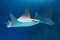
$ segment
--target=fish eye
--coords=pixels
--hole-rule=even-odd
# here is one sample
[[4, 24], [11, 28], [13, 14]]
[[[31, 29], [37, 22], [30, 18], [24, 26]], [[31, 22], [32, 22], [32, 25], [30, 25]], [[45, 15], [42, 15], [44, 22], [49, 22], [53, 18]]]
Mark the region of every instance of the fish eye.
[[36, 20], [32, 20], [32, 22], [38, 22]]

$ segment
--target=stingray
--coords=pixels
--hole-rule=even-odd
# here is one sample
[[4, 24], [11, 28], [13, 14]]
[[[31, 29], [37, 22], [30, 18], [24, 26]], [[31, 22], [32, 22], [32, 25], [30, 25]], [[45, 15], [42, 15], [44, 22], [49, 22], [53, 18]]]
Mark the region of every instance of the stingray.
[[30, 27], [38, 24], [39, 23], [45, 23], [43, 24], [53, 25], [54, 23], [50, 18], [39, 16], [37, 12], [35, 14], [35, 18], [33, 20], [30, 16], [30, 14], [28, 10], [29, 9], [26, 9], [24, 14], [17, 19], [14, 17], [12, 13], [10, 13], [11, 21], [8, 21], [7, 23], [7, 27]]

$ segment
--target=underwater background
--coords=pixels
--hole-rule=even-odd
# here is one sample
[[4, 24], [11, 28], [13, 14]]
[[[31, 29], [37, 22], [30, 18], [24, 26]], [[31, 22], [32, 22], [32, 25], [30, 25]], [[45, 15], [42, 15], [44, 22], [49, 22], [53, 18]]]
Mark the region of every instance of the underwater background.
[[[0, 40], [60, 40], [60, 0], [0, 0]], [[10, 16], [9, 13], [11, 13], [17, 18], [18, 18], [22, 15], [23, 15], [24, 12], [26, 8], [28, 8], [31, 16], [31, 18], [35, 18], [34, 17], [36, 11], [40, 16], [49, 15], [45, 17], [49, 17], [50, 15], [50, 17], [55, 24], [54, 25], [50, 25], [42, 23], [40, 23], [34, 26], [29, 27], [15, 28], [7, 28], [5, 22], [8, 22], [6, 21], [10, 20]], [[51, 13], [51, 15], [49, 14], [51, 12], [48, 12], [49, 10], [50, 8], [52, 12]]]

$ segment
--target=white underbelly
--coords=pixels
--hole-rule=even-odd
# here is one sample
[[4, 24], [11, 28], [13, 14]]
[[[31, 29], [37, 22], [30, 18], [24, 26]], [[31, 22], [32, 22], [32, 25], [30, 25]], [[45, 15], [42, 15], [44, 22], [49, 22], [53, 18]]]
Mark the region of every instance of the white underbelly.
[[17, 19], [17, 21], [22, 22], [32, 22], [32, 20], [28, 19]]

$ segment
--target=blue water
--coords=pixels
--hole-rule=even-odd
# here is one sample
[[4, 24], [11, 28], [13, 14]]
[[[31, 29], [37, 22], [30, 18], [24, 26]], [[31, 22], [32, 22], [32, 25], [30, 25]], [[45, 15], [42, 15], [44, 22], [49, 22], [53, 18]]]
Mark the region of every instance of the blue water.
[[[60, 1], [54, 0], [49, 1], [47, 0], [46, 1], [42, 0], [44, 1], [40, 0], [42, 1], [37, 0], [33, 1], [35, 0], [31, 1], [33, 0], [0, 0], [0, 40], [60, 40], [60, 29], [59, 25], [60, 27], [59, 23], [60, 24], [58, 20], [59, 20], [59, 16], [57, 15], [60, 15], [56, 12], [59, 6], [59, 3], [56, 3]], [[38, 13], [41, 17], [41, 15], [45, 15], [45, 14], [48, 10], [50, 8], [54, 9], [51, 11], [53, 11], [52, 14], [52, 22], [53, 20], [55, 24], [53, 25], [49, 25], [42, 23], [37, 24], [37, 25], [26, 28], [27, 27], [23, 28], [7, 28], [5, 23], [4, 25], [4, 22], [7, 22], [9, 20], [10, 20], [9, 12], [10, 13], [11, 13], [17, 18], [21, 16], [24, 12], [24, 11], [27, 7], [28, 8], [30, 12], [31, 18], [34, 18], [35, 12], [39, 12]]]

